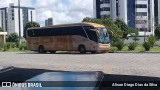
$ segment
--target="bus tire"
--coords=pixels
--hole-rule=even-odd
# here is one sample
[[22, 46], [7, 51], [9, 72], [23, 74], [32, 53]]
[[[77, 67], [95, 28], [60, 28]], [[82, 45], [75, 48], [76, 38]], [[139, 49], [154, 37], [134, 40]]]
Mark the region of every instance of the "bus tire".
[[56, 51], [50, 51], [51, 55], [52, 54], [56, 53]]
[[45, 48], [44, 50], [44, 46], [40, 45], [38, 49], [38, 52], [41, 53], [46, 53]]
[[85, 54], [86, 53], [86, 49], [84, 45], [80, 45], [78, 48], [78, 50], [81, 54]]
[[96, 51], [91, 51], [91, 54], [96, 54]]

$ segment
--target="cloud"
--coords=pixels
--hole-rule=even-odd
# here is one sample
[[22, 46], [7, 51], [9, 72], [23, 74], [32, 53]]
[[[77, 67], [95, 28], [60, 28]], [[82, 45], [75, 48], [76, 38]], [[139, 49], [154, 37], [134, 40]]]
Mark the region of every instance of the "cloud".
[[[37, 22], [39, 22], [43, 27], [44, 25], [45, 19], [52, 17], [53, 17], [54, 23], [55, 24], [72, 23], [76, 22], [80, 22], [82, 21], [84, 17], [93, 17], [93, 0], [21, 0], [21, 5], [24, 6], [31, 6], [36, 8]], [[0, 0], [0, 7], [8, 6], [9, 3], [15, 3], [16, 6], [18, 2], [18, 0]]]
[[54, 23], [55, 24], [72, 23], [76, 22], [80, 22], [82, 21], [84, 17], [93, 17], [93, 0], [37, 0], [35, 7], [36, 7], [37, 13], [37, 18], [42, 18], [38, 20], [40, 21], [38, 22], [44, 22], [44, 19], [51, 17], [53, 17]]
[[[0, 0], [0, 8], [4, 7], [8, 7], [9, 5], [9, 3], [14, 3], [14, 5], [18, 5], [18, 0]], [[32, 0], [22, 0], [24, 1], [21, 0], [21, 5], [24, 6], [34, 6], [32, 4]]]

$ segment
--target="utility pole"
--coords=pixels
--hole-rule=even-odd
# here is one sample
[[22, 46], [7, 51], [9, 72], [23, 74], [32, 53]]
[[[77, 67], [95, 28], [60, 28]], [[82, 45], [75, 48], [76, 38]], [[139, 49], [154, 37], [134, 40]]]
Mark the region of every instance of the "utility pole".
[[33, 16], [32, 12], [31, 10], [31, 23], [34, 21], [32, 20], [33, 18], [32, 14]]
[[21, 19], [20, 16], [21, 18], [20, 13], [20, 0], [18, 0], [18, 12], [19, 24], [19, 43], [21, 46]]

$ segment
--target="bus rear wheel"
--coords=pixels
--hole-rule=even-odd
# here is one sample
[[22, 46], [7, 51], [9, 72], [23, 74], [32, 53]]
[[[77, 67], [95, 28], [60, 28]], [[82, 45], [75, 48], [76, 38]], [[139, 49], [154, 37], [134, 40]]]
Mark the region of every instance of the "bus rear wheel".
[[40, 53], [46, 53], [45, 48], [44, 50], [44, 46], [39, 46], [38, 51]]
[[91, 54], [96, 54], [98, 52], [95, 51], [91, 51]]
[[52, 54], [56, 53], [56, 51], [50, 51], [51, 55]]
[[86, 49], [85, 46], [81, 45], [80, 45], [78, 49], [78, 50], [81, 54], [85, 54], [86, 53]]

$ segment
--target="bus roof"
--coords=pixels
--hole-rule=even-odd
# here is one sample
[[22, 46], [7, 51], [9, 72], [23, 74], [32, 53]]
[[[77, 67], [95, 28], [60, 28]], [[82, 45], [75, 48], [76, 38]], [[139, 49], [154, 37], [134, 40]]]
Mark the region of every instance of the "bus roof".
[[70, 26], [83, 25], [87, 25], [97, 27], [105, 27], [105, 26], [100, 24], [94, 23], [84, 22], [80, 22], [82, 23], [77, 23], [65, 24], [55, 25], [44, 27], [34, 27], [29, 29], [36, 29], [43, 28], [54, 27], [58, 27], [67, 26], [65, 27]]

